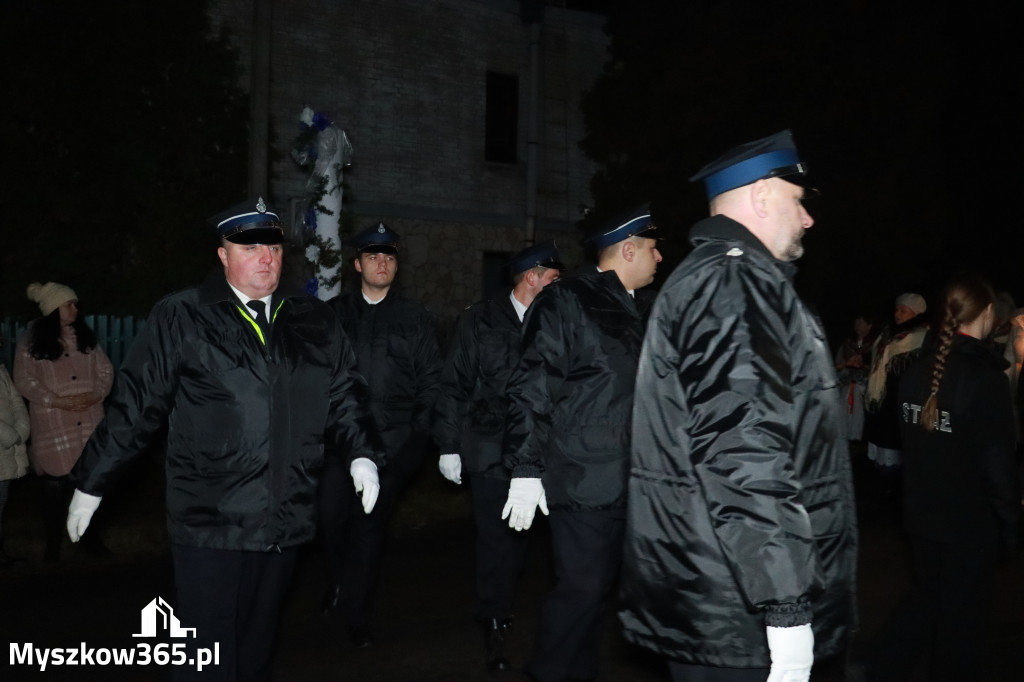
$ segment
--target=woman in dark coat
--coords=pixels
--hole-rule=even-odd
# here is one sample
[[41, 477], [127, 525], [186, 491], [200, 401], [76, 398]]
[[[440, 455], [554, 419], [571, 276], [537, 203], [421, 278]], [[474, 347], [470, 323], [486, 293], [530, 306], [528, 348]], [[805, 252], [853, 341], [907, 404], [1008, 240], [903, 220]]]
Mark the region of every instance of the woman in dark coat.
[[928, 642], [932, 645], [929, 681], [984, 679], [981, 650], [987, 619], [987, 606], [997, 555], [1015, 549], [1020, 499], [1014, 455], [1015, 436], [1010, 395], [1004, 361], [986, 340], [992, 331], [994, 291], [977, 275], [962, 274], [950, 281], [943, 296], [944, 310], [936, 347], [910, 367], [900, 384], [899, 403], [904, 452], [904, 525], [909, 537], [916, 582], [888, 624], [882, 630], [869, 657], [867, 680], [908, 680]]

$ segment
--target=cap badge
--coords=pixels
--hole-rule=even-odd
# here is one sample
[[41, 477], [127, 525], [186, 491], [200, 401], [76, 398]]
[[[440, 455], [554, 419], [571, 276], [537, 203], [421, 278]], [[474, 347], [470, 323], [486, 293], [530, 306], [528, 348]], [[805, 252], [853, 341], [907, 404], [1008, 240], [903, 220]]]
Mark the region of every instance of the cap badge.
[[267, 212], [267, 207], [261, 195], [257, 201], [256, 208], [257, 211], [262, 214]]
[[377, 228], [377, 232], [380, 234], [384, 234], [386, 230], [386, 228], [383, 223], [380, 223]]

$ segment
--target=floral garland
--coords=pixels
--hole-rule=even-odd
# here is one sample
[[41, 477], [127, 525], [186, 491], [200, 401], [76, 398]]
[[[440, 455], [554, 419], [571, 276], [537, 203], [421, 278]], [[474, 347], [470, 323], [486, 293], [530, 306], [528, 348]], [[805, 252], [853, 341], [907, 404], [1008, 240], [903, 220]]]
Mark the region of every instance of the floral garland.
[[[336, 212], [324, 204], [324, 197], [329, 194], [340, 193], [344, 186], [341, 180], [343, 163], [335, 163], [330, 166], [325, 166], [331, 159], [319, 159], [323, 146], [322, 134], [333, 126], [333, 122], [325, 115], [305, 106], [299, 117], [300, 130], [293, 142], [291, 153], [293, 159], [300, 168], [311, 171], [311, 177], [307, 185], [306, 208], [303, 217], [306, 239], [305, 257], [314, 267], [314, 276], [306, 282], [305, 289], [311, 295], [316, 296], [321, 287], [331, 289], [339, 283], [341, 278], [341, 247], [330, 237], [325, 237], [317, 231], [318, 215], [334, 216]], [[342, 131], [340, 137], [344, 148], [341, 153], [352, 153], [346, 137]], [[339, 180], [336, 185], [329, 186], [331, 171]], [[321, 273], [332, 271], [332, 275], [326, 276]], [[338, 213], [341, 208], [339, 200]]]

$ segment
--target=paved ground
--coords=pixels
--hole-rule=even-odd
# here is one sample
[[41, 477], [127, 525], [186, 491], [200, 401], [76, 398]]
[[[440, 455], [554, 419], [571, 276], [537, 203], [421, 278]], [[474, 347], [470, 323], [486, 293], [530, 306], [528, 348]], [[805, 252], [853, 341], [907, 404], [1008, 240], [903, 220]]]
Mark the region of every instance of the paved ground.
[[[481, 635], [472, 622], [472, 528], [467, 490], [446, 484], [429, 464], [423, 471], [397, 514], [381, 581], [383, 591], [375, 620], [376, 646], [358, 651], [348, 645], [339, 620], [319, 614], [319, 603], [326, 584], [323, 557], [313, 546], [303, 551], [282, 627], [275, 662], [275, 679], [286, 681], [408, 682], [467, 682], [497, 680], [482, 671]], [[145, 682], [167, 679], [167, 668], [54, 667], [42, 672], [23, 665], [10, 666], [10, 643], [32, 643], [39, 647], [123, 647], [138, 644], [130, 635], [139, 631], [140, 609], [158, 595], [174, 604], [173, 583], [163, 527], [160, 462], [153, 458], [138, 465], [118, 494], [105, 501], [107, 540], [114, 556], [97, 558], [78, 547], [68, 548], [58, 564], [43, 564], [32, 479], [24, 479], [15, 484], [7, 513], [8, 551], [29, 559], [18, 567], [0, 570], [0, 638], [9, 649], [0, 665], [0, 680], [127, 680]], [[892, 503], [876, 497], [862, 480], [861, 535], [859, 594], [863, 640], [872, 634], [907, 583], [906, 557]], [[979, 673], [978, 680], [1001, 682], [1021, 679], [1020, 668], [1024, 661], [1024, 560], [1000, 566], [996, 587], [998, 595], [989, 669]], [[522, 663], [530, 652], [538, 605], [549, 579], [546, 525], [536, 526], [532, 555], [520, 592], [509, 654], [515, 663]], [[624, 642], [611, 621], [603, 654], [602, 682], [642, 682], [666, 679], [661, 662]], [[815, 668], [814, 682], [838, 682], [843, 679], [839, 666]]]

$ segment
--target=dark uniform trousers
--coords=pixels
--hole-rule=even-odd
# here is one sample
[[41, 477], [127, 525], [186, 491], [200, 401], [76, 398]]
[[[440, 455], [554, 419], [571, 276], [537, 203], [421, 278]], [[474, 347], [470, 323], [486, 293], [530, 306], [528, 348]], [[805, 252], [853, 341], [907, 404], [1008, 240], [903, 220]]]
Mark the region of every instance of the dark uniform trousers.
[[477, 619], [484, 622], [495, 619], [500, 621], [511, 615], [516, 584], [523, 569], [530, 536], [528, 532], [518, 532], [509, 527], [507, 520], [501, 518], [504, 505], [507, 500], [510, 483], [507, 479], [470, 475], [469, 481], [472, 498], [476, 530], [476, 583], [478, 603]]
[[546, 596], [542, 606], [540, 628], [533, 657], [525, 670], [539, 682], [562, 682], [569, 679], [597, 678], [604, 616], [607, 610], [607, 601], [615, 583], [622, 556], [625, 522], [625, 509], [602, 511], [573, 511], [551, 510], [549, 517], [556, 585]]
[[195, 638], [185, 639], [187, 658], [196, 660], [195, 648], [219, 649], [219, 665], [210, 665], [199, 671], [190, 665], [174, 666], [171, 672], [175, 681], [193, 680], [234, 682], [270, 680], [271, 660], [281, 606], [293, 575], [297, 554], [296, 548], [263, 552], [209, 549], [173, 544], [172, 551], [178, 605], [175, 614], [183, 627], [196, 629]]
[[764, 682], [770, 674], [770, 668], [753, 668], [749, 669], [725, 668], [684, 664], [673, 661], [669, 661], [668, 665], [671, 682]]
[[376, 504], [370, 514], [364, 513], [360, 494], [356, 493], [347, 463], [338, 457], [328, 457], [323, 473], [319, 493], [320, 524], [332, 579], [340, 587], [339, 606], [344, 620], [350, 628], [364, 628], [368, 626], [373, 597], [376, 590], [387, 527], [400, 495], [409, 477], [405, 475], [398, 475], [384, 467], [380, 472], [380, 490]]
[[868, 647], [866, 658], [867, 678], [873, 682], [893, 682], [911, 679], [914, 666], [920, 663], [922, 654], [931, 649], [931, 668], [928, 679], [937, 682], [979, 679], [983, 671], [983, 647], [991, 598], [991, 583], [996, 564], [997, 548], [994, 543], [942, 543], [911, 535], [910, 542], [916, 582]]

